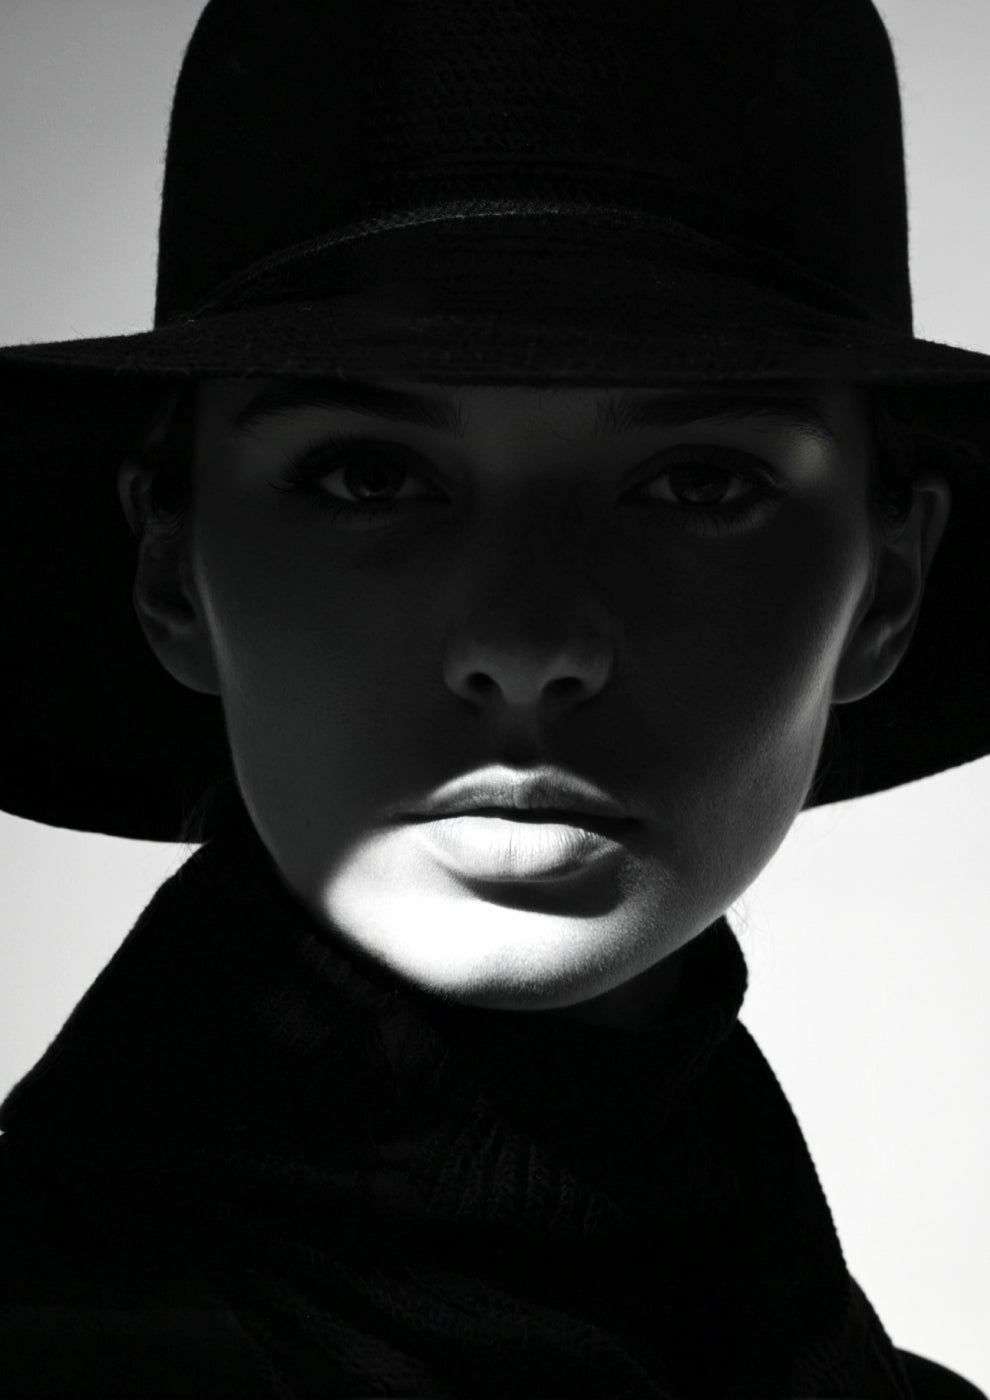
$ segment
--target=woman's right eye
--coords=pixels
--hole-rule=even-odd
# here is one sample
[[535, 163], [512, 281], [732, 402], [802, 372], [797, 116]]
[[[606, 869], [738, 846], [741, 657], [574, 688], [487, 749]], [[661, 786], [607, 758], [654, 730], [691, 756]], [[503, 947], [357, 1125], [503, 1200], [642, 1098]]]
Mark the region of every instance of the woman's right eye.
[[[367, 519], [369, 523], [399, 514], [392, 494], [385, 500], [372, 500], [375, 493], [395, 493], [410, 481], [426, 482], [426, 478], [411, 471], [408, 465], [409, 451], [393, 443], [376, 443], [348, 432], [334, 433], [318, 447], [289, 462], [283, 474], [271, 487], [280, 492], [301, 492], [334, 518], [355, 516]], [[331, 494], [323, 484], [332, 476], [341, 478], [340, 484], [353, 495], [364, 489], [370, 496], [352, 501]], [[429, 503], [442, 498], [442, 493], [431, 487], [429, 493], [404, 498], [401, 503], [406, 506]]]

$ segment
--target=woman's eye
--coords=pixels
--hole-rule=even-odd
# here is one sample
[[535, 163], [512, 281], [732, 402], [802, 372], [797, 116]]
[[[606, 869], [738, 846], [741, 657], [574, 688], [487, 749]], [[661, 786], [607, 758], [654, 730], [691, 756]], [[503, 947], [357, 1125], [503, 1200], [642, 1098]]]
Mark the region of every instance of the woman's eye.
[[[412, 470], [409, 450], [397, 444], [375, 443], [342, 432], [291, 463], [273, 490], [303, 493], [334, 518], [365, 518], [370, 525], [446, 498], [427, 476]], [[656, 471], [628, 494], [634, 505], [653, 507], [656, 515], [679, 526], [727, 528], [757, 514], [768, 498], [781, 494], [781, 488], [768, 469], [749, 454], [729, 447], [687, 444], [659, 455]]]
[[653, 497], [669, 504], [702, 507], [723, 503], [726, 494], [745, 495], [752, 485], [754, 475], [735, 467], [695, 462], [678, 462], [644, 483], [642, 490], [654, 488], [665, 490], [669, 495]]
[[[392, 503], [396, 500], [407, 506], [438, 499], [442, 493], [430, 485], [426, 477], [412, 471], [408, 464], [409, 452], [394, 444], [374, 444], [342, 432], [290, 463], [279, 481], [272, 483], [273, 489], [283, 492], [301, 492], [334, 517], [358, 514], [373, 519], [399, 513]], [[420, 490], [409, 492], [406, 487], [420, 483]]]
[[[422, 480], [404, 466], [385, 457], [370, 456], [367, 460], [359, 460], [331, 470], [322, 479], [328, 495], [344, 504], [361, 504], [390, 503], [392, 499], [410, 498], [409, 488]], [[335, 489], [342, 494], [335, 496]]]

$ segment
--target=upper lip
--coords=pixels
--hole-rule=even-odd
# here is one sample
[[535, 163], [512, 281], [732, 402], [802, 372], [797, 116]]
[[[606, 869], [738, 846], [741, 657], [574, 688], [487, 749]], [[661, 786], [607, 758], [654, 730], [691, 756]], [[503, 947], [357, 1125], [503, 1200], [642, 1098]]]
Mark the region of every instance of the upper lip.
[[524, 772], [500, 766], [493, 766], [451, 781], [414, 809], [410, 815], [425, 817], [454, 816], [495, 809], [526, 811], [552, 810], [562, 815], [591, 816], [607, 819], [628, 819], [629, 815], [615, 799], [592, 783], [559, 769], [546, 767]]

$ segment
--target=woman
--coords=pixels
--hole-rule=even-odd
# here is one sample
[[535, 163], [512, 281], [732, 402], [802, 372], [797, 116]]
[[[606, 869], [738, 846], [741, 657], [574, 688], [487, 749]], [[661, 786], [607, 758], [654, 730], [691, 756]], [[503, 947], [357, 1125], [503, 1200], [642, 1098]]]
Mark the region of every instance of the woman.
[[980, 1400], [963, 1377], [896, 1347], [846, 1266], [826, 1200], [790, 1105], [739, 1016], [748, 973], [725, 912], [766, 865], [803, 809], [905, 783], [990, 752], [983, 688], [989, 357], [917, 340], [911, 328], [900, 116], [889, 41], [868, 1], [656, 7], [520, 4], [476, 10], [448, 0], [374, 10], [269, 0], [209, 0], [187, 52], [172, 108], [153, 332], [2, 351], [5, 452], [14, 474], [7, 553], [29, 607], [7, 627], [3, 807], [55, 826], [205, 844], [161, 889], [44, 1056], [0, 1110], [5, 1279], [0, 1361], [17, 1394], [774, 1397]]

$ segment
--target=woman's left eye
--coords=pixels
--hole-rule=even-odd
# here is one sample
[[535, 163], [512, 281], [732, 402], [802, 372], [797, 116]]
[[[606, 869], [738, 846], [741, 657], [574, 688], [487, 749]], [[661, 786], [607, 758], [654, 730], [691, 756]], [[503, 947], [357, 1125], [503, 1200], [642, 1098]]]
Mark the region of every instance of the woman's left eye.
[[[370, 525], [445, 499], [445, 494], [408, 466], [409, 451], [396, 444], [377, 443], [342, 432], [291, 462], [272, 488], [281, 492], [302, 492], [322, 510], [346, 525], [362, 516]], [[783, 489], [768, 467], [746, 452], [726, 446], [685, 444], [657, 455], [670, 461], [631, 491], [638, 505], [660, 507], [662, 514], [680, 527], [727, 528], [757, 515], [769, 499], [781, 495]], [[360, 499], [349, 500], [331, 494], [323, 485], [331, 476], [339, 476], [337, 485]], [[398, 494], [415, 481], [426, 485], [427, 490], [402, 497]], [[646, 493], [659, 485], [673, 494], [673, 500]], [[743, 494], [722, 498], [741, 482], [745, 488]], [[702, 502], [680, 499], [701, 493]]]

